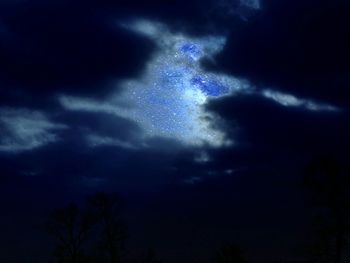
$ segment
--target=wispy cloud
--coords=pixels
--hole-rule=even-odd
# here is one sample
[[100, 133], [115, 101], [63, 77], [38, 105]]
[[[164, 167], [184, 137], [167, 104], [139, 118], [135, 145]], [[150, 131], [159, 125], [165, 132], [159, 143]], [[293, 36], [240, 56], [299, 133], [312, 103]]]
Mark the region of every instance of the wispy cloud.
[[111, 104], [106, 102], [97, 101], [92, 99], [79, 97], [67, 96], [61, 96], [58, 98], [60, 103], [64, 109], [72, 111], [91, 112], [98, 112], [116, 114], [119, 112], [116, 109], [116, 105]]
[[240, 0], [240, 4], [241, 6], [245, 6], [252, 9], [257, 10], [261, 8], [261, 5], [260, 0]]
[[266, 90], [262, 91], [262, 96], [265, 96], [264, 97], [272, 100], [283, 106], [288, 107], [297, 107], [312, 111], [338, 111], [340, 110], [336, 107], [328, 104], [315, 102], [316, 101], [301, 98], [297, 98], [296, 96], [289, 94], [283, 93], [278, 91], [270, 90]]
[[0, 108], [0, 152], [16, 153], [35, 149], [60, 140], [56, 132], [63, 129], [68, 128], [64, 125], [55, 123], [50, 120], [47, 115], [39, 111], [33, 111], [25, 109]]
[[109, 146], [114, 146], [127, 149], [137, 149], [137, 147], [131, 143], [129, 142], [123, 141], [119, 139], [111, 137], [98, 135], [96, 134], [89, 134], [91, 135], [87, 135], [86, 138], [87, 142], [90, 147]]

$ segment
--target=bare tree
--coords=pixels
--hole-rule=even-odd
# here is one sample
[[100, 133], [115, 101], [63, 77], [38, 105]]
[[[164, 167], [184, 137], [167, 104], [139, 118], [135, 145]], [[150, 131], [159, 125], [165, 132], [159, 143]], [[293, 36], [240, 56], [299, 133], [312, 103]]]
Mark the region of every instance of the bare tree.
[[47, 231], [57, 242], [55, 254], [58, 262], [63, 263], [81, 263], [87, 261], [87, 257], [84, 252], [84, 243], [88, 240], [89, 234], [95, 223], [95, 219], [90, 215], [81, 211], [75, 204], [71, 204], [64, 208], [55, 210], [50, 216], [46, 226]]
[[84, 263], [88, 262], [99, 263], [121, 263], [121, 253], [124, 241], [126, 237], [126, 231], [124, 225], [119, 217], [119, 199], [103, 193], [98, 193], [88, 198], [88, 204], [83, 209], [74, 204], [71, 204], [61, 209], [56, 209], [50, 216], [46, 226], [47, 232], [56, 240], [55, 257], [59, 263]]
[[[100, 260], [106, 262], [113, 263], [117, 263], [121, 262], [121, 254], [124, 242], [126, 238], [126, 232], [125, 227], [122, 221], [119, 216], [120, 208], [120, 202], [119, 198], [114, 197], [110, 195], [103, 193], [97, 193], [89, 198], [89, 211], [96, 216], [98, 224], [99, 249], [101, 253], [100, 254]], [[103, 258], [105, 260], [101, 260]]]

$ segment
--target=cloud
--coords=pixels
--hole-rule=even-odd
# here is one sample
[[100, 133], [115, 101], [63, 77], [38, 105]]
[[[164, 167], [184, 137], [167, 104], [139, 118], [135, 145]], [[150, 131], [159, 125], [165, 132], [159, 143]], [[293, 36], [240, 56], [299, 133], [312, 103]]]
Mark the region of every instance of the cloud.
[[266, 90], [262, 91], [262, 96], [264, 96], [264, 97], [272, 100], [283, 106], [288, 107], [297, 107], [312, 111], [336, 111], [340, 110], [336, 107], [327, 104], [314, 102], [315, 101], [304, 99], [298, 98], [293, 95], [271, 90]]
[[285, 107], [298, 107], [313, 111], [336, 111], [335, 107], [325, 104], [317, 103], [311, 100], [297, 98], [293, 95], [273, 90], [259, 90], [247, 81], [226, 74], [207, 71], [200, 63], [202, 59], [212, 59], [223, 50], [226, 43], [226, 36], [213, 34], [209, 35], [193, 37], [180, 32], [174, 32], [169, 30], [166, 25], [156, 21], [139, 19], [121, 23], [121, 27], [150, 39], [155, 43], [157, 49], [147, 63], [142, 75], [137, 78], [120, 81], [116, 91], [111, 93], [102, 100], [65, 95], [59, 96], [59, 101], [64, 109], [71, 111], [89, 112], [110, 114], [136, 123], [142, 131], [137, 141], [131, 138], [121, 139], [112, 134], [104, 135], [92, 131], [86, 139], [89, 146], [95, 147], [105, 145], [112, 145], [125, 148], [133, 148], [136, 144], [145, 145], [156, 138], [171, 139], [186, 147], [205, 147], [220, 148], [230, 146], [235, 138], [231, 138], [224, 126], [225, 121], [212, 111], [208, 111], [207, 105], [213, 101], [218, 99], [240, 95], [248, 96], [255, 95], [269, 99]]
[[260, 0], [240, 0], [240, 4], [241, 6], [245, 6], [252, 9], [257, 10], [261, 8], [261, 5]]
[[44, 113], [37, 111], [33, 111], [26, 109], [22, 109], [0, 108], [0, 124], [1, 128], [0, 139], [0, 152], [17, 153], [35, 149], [60, 140], [56, 132], [63, 129], [67, 128], [65, 125], [53, 123]]
[[203, 164], [207, 163], [211, 161], [211, 158], [207, 152], [203, 151], [199, 152], [194, 158], [194, 161], [197, 163]]
[[117, 114], [118, 112], [116, 109], [116, 105], [107, 102], [99, 101], [87, 98], [80, 97], [68, 96], [63, 95], [58, 98], [59, 101], [61, 105], [64, 109], [72, 111], [93, 112], [95, 112]]
[[87, 144], [91, 147], [110, 146], [114, 146], [126, 149], [137, 149], [137, 146], [133, 145], [132, 143], [120, 140], [116, 138], [94, 134], [90, 134], [86, 136]]
[[171, 32], [164, 24], [140, 19], [120, 24], [128, 30], [136, 32], [153, 40], [158, 48], [146, 65], [144, 73], [138, 78], [123, 81], [119, 83], [119, 92], [111, 93], [103, 100], [99, 101], [81, 97], [73, 97], [64, 95], [59, 98], [61, 105], [66, 109], [72, 111], [101, 112], [111, 114], [134, 121], [142, 128], [145, 141], [156, 138], [173, 139], [183, 145], [193, 147], [200, 147], [204, 146], [219, 147], [231, 145], [231, 141], [222, 129], [218, 128], [220, 119], [204, 109], [206, 105], [210, 100], [229, 95], [244, 92], [250, 88], [245, 82], [231, 76], [209, 72], [203, 69], [200, 63], [201, 59], [206, 58], [211, 59], [224, 48], [226, 40], [225, 36], [219, 35], [209, 35], [201, 37], [193, 37], [180, 33]]
[[75, 94], [84, 95], [102, 96], [111, 89], [111, 85], [116, 79], [133, 76], [143, 67], [143, 63], [153, 48], [149, 41], [145, 41], [131, 33], [121, 29], [116, 29], [108, 15], [98, 15], [102, 8], [100, 1], [88, 3], [93, 5], [92, 12], [85, 10], [78, 1], [51, 1], [49, 6], [43, 1], [28, 1], [24, 0], [25, 4], [9, 7], [7, 3], [0, 9], [0, 54], [1, 58], [0, 65], [0, 81], [2, 85], [12, 87], [6, 93], [12, 94], [14, 89], [20, 94], [28, 93], [33, 96], [31, 103], [44, 103], [47, 98], [58, 92], [71, 92]]

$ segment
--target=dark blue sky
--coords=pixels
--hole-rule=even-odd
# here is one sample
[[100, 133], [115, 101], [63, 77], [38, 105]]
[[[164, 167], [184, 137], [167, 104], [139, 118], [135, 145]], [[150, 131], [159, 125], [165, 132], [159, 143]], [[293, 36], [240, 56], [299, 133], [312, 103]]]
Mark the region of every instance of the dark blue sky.
[[[247, 1], [181, 1], [171, 0], [161, 1], [63, 0], [57, 1], [19, 0], [15, 1], [0, 1], [0, 256], [1, 262], [46, 262], [50, 251], [44, 234], [37, 230], [49, 211], [73, 201], [81, 201], [89, 194], [100, 191], [117, 192], [122, 196], [124, 205], [123, 214], [129, 226], [129, 248], [135, 251], [153, 246], [167, 262], [192, 262], [196, 257], [205, 263], [220, 244], [227, 241], [240, 243], [254, 260], [265, 262], [291, 257], [290, 253], [304, 238], [311, 217], [301, 182], [307, 164], [320, 156], [331, 156], [344, 164], [349, 164], [350, 100], [348, 0], [307, 0], [303, 1], [261, 0], [258, 6], [249, 6]], [[136, 115], [130, 114], [133, 101], [130, 94], [122, 96], [129, 86], [120, 83], [131, 79], [131, 91], [136, 85], [141, 98], [149, 80], [160, 77], [160, 72], [147, 70], [158, 55], [163, 58], [172, 50], [166, 41], [184, 35], [186, 40], [214, 36], [225, 36], [226, 41], [219, 53], [211, 52], [212, 40], [203, 42], [204, 58], [189, 66], [191, 74], [202, 74], [226, 82], [226, 76], [238, 79], [239, 92], [205, 101], [198, 116], [184, 110], [184, 116], [201, 117], [210, 112], [209, 133], [220, 131], [233, 142], [230, 146], [221, 141], [216, 147], [205, 131], [203, 135], [187, 133], [193, 124], [181, 115], [179, 136], [169, 131], [168, 117], [161, 109], [150, 105], [163, 91], [150, 93], [151, 100], [136, 100]], [[144, 28], [134, 29], [130, 22], [145, 19], [161, 24], [159, 33], [150, 37], [143, 34]], [[149, 118], [143, 114], [155, 115], [155, 131], [149, 132]], [[168, 69], [184, 63], [172, 60], [160, 65]], [[177, 113], [183, 112], [182, 104], [176, 104]], [[114, 111], [115, 100], [123, 110]], [[204, 143], [190, 143], [204, 137]], [[62, 98], [76, 98], [65, 103]]]

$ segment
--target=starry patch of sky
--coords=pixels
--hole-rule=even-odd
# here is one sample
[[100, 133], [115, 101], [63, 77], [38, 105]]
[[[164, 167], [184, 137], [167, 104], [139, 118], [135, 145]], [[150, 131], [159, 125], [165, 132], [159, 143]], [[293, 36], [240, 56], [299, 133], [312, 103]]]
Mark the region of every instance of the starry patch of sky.
[[[59, 98], [62, 106], [67, 110], [80, 111], [103, 112], [116, 115], [136, 122], [144, 131], [142, 140], [146, 141], [152, 138], [165, 138], [175, 140], [186, 146], [200, 147], [205, 145], [211, 147], [222, 147], [232, 145], [235, 137], [219, 128], [222, 120], [216, 115], [206, 109], [206, 105], [212, 101], [226, 96], [245, 95], [257, 95], [275, 102], [284, 107], [296, 107], [312, 111], [338, 111], [336, 107], [323, 103], [314, 102], [313, 100], [303, 99], [271, 89], [259, 89], [247, 80], [237, 78], [226, 74], [210, 72], [204, 69], [201, 64], [202, 59], [209, 59], [215, 62], [215, 56], [225, 48], [226, 36], [213, 34], [200, 37], [192, 37], [179, 32], [171, 32], [163, 23], [141, 19], [119, 23], [120, 26], [149, 38], [157, 44], [157, 50], [147, 64], [141, 77], [119, 82], [122, 92], [111, 93], [105, 101], [98, 101], [86, 98], [63, 95]], [[113, 144], [122, 145], [111, 138], [106, 138], [95, 145]], [[134, 143], [130, 141], [129, 146]]]

